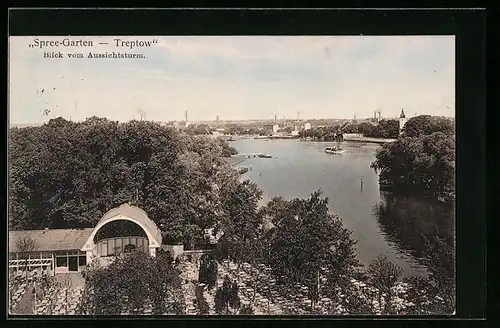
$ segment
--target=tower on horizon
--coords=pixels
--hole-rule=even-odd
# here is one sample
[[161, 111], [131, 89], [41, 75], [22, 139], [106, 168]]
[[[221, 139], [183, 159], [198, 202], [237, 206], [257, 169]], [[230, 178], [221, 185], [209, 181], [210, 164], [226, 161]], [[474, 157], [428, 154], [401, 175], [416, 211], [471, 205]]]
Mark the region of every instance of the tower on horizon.
[[188, 112], [186, 109], [185, 114], [185, 122], [189, 121], [188, 120]]
[[401, 136], [405, 123], [406, 125], [407, 120], [406, 116], [404, 112], [404, 110], [402, 107], [401, 112], [399, 118], [399, 133]]

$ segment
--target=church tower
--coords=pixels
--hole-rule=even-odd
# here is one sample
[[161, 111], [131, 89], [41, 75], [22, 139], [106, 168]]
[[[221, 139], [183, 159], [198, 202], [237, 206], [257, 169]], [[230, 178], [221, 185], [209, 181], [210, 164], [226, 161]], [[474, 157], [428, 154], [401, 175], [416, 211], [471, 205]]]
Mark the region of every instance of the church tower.
[[400, 114], [399, 121], [399, 133], [401, 136], [403, 128], [407, 121], [407, 119], [403, 109], [402, 109]]

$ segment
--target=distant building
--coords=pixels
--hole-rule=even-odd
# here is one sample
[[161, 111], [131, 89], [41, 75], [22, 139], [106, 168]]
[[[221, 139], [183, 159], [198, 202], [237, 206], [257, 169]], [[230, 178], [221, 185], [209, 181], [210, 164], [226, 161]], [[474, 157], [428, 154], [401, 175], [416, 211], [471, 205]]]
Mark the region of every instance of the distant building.
[[298, 136], [299, 132], [298, 130], [293, 130], [291, 133], [292, 136]]
[[402, 109], [400, 114], [399, 121], [399, 133], [401, 136], [405, 123], [406, 125], [407, 120], [406, 116], [403, 109]]
[[275, 124], [274, 126], [273, 124], [273, 134], [277, 134], [279, 130], [279, 125]]
[[304, 124], [304, 130], [310, 130], [311, 128], [311, 124], [308, 122]]

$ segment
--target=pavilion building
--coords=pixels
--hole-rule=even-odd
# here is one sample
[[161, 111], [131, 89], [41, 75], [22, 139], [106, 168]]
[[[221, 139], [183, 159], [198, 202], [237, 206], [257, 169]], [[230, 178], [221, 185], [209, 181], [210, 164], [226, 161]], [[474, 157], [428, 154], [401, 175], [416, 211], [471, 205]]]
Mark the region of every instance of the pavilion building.
[[182, 245], [162, 245], [162, 235], [160, 230], [141, 208], [127, 204], [111, 209], [102, 217], [94, 228], [74, 229], [54, 229], [19, 231], [9, 231], [9, 269], [15, 270], [24, 269], [49, 269], [52, 274], [80, 272], [95, 259], [101, 264], [105, 265], [121, 254], [136, 249], [155, 257], [158, 249], [162, 248], [177, 254], [184, 252]]

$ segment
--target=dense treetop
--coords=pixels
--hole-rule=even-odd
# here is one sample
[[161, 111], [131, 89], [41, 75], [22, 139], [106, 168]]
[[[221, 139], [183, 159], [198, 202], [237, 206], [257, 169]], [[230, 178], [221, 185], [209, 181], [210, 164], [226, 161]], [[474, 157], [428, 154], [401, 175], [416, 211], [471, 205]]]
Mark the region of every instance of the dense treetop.
[[9, 218], [9, 229], [73, 228], [94, 226], [106, 211], [125, 202], [130, 202], [144, 209], [160, 228], [169, 242], [200, 243], [203, 239], [203, 229], [215, 226], [217, 220], [224, 217], [227, 211], [226, 200], [239, 183], [237, 174], [224, 157], [230, 156], [231, 151], [225, 142], [207, 137], [181, 133], [172, 128], [145, 121], [134, 121], [120, 123], [101, 118], [93, 117], [80, 124], [59, 118], [51, 120], [42, 126], [10, 129], [9, 161], [10, 165]]
[[395, 142], [386, 144], [377, 150], [376, 158], [371, 166], [380, 173], [379, 177], [381, 182], [408, 189], [421, 189], [436, 192], [448, 197], [453, 197], [455, 188], [455, 130], [453, 122], [445, 118], [422, 115], [410, 119], [405, 125], [403, 133]]

